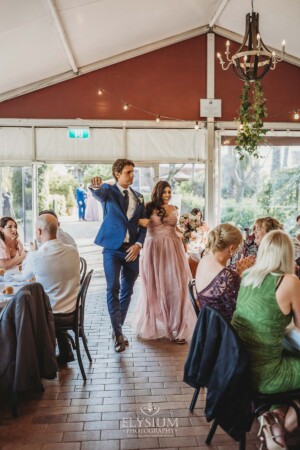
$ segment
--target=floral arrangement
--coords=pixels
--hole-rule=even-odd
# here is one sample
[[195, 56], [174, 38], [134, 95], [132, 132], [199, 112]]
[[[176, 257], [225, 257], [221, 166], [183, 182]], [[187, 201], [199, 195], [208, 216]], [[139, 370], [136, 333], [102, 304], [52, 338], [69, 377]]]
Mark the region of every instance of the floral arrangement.
[[197, 215], [193, 215], [189, 213], [185, 213], [180, 216], [179, 221], [179, 225], [183, 232], [183, 240], [185, 243], [189, 243], [190, 239], [192, 238], [194, 233], [192, 232], [196, 232], [198, 227], [201, 225], [199, 217]]

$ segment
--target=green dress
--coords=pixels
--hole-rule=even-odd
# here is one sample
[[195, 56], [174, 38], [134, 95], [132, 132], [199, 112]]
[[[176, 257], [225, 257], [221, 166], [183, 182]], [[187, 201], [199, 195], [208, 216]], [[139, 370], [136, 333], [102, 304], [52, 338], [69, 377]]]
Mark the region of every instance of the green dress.
[[300, 389], [300, 358], [283, 350], [282, 343], [286, 326], [291, 322], [292, 314], [284, 315], [277, 304], [275, 290], [279, 274], [269, 274], [260, 286], [256, 288], [241, 285], [237, 301], [237, 306], [232, 320], [232, 324], [249, 353], [251, 365], [252, 379], [253, 389], [262, 393], [273, 393], [296, 389]]

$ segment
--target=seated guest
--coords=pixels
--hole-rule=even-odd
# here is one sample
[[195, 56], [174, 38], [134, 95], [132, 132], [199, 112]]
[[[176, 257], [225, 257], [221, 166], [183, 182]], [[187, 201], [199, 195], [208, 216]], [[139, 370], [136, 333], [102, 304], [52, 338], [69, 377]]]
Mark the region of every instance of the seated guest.
[[0, 267], [6, 270], [17, 267], [21, 268], [21, 265], [26, 256], [24, 248], [21, 242], [18, 238], [17, 224], [13, 218], [9, 217], [2, 217], [0, 220]]
[[238, 249], [242, 242], [242, 234], [238, 228], [230, 224], [225, 223], [217, 226], [209, 232], [206, 250], [206, 255], [200, 260], [196, 274], [196, 287], [198, 294], [198, 300], [201, 308], [208, 305], [218, 310], [227, 320], [231, 320], [235, 308], [240, 282], [240, 276], [234, 271], [226, 266], [230, 258]]
[[[54, 319], [56, 327], [69, 324], [73, 317], [71, 313], [75, 310], [77, 295], [79, 291], [80, 281], [80, 261], [78, 252], [72, 246], [64, 244], [57, 238], [57, 229], [58, 225], [57, 220], [52, 214], [43, 214], [37, 218], [36, 230], [37, 240], [42, 244], [37, 251], [32, 251], [28, 254], [23, 268], [22, 279], [28, 279], [35, 276], [37, 282], [41, 283], [50, 300], [54, 315]], [[57, 339], [59, 350], [58, 362], [69, 362], [74, 360], [74, 357], [71, 346], [66, 334], [61, 332], [57, 329]]]
[[72, 245], [77, 251], [77, 245], [74, 239], [70, 234], [63, 230], [62, 229], [60, 226], [60, 221], [59, 223], [58, 217], [54, 210], [48, 209], [50, 210], [44, 210], [39, 212], [39, 216], [46, 214], [50, 214], [54, 216], [57, 220], [58, 221], [57, 238], [58, 239], [63, 243], [68, 245]]
[[198, 208], [193, 208], [190, 212], [190, 214], [197, 216], [198, 219], [200, 223], [200, 225], [198, 226], [196, 231], [201, 233], [208, 232], [209, 230], [209, 228], [205, 221], [201, 220], [203, 219], [203, 215], [200, 209]]
[[[281, 230], [270, 231], [261, 241], [255, 265], [244, 273], [237, 301], [237, 305], [233, 318], [232, 323], [250, 356], [252, 382], [254, 390], [265, 394], [283, 392], [300, 388], [300, 358], [291, 354], [284, 353], [282, 344], [286, 328], [294, 318], [295, 326], [300, 328], [300, 282], [294, 274], [294, 250], [290, 237]], [[286, 415], [286, 407], [281, 407], [271, 413], [270, 412], [260, 418], [261, 426], [260, 437], [266, 440], [266, 448], [278, 448], [285, 447], [284, 440], [285, 429], [291, 431], [296, 426], [294, 413], [290, 409]], [[276, 442], [273, 424], [281, 429]], [[281, 445], [275, 447], [276, 443]]]
[[265, 217], [263, 218], [258, 218], [255, 223], [253, 227], [254, 233], [254, 246], [246, 242], [246, 245], [243, 245], [241, 254], [239, 254], [238, 261], [236, 261], [235, 266], [231, 265], [229, 266], [234, 269], [241, 275], [247, 269], [253, 266], [255, 263], [257, 251], [261, 241], [264, 236], [271, 231], [276, 230], [283, 230], [283, 226], [277, 219], [270, 217]]

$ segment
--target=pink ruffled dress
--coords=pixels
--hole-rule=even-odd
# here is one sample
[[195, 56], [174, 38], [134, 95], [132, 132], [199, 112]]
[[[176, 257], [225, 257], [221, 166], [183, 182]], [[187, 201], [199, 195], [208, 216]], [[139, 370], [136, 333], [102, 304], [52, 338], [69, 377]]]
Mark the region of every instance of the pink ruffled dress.
[[151, 217], [151, 221], [147, 231], [147, 235], [141, 255], [140, 264], [141, 288], [141, 297], [138, 301], [138, 305], [131, 318], [130, 324], [135, 327], [138, 336], [145, 339], [154, 339], [166, 337], [172, 340], [177, 339], [190, 339], [196, 322], [196, 316], [188, 295], [188, 282], [192, 278], [189, 266], [181, 239], [176, 235], [177, 211], [175, 210], [161, 222], [161, 218], [154, 213]]

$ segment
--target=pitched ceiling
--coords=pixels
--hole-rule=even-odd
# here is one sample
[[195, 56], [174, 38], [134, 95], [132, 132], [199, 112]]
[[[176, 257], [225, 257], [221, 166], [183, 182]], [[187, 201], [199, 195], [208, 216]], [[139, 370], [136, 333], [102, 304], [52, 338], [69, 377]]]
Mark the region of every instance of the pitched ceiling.
[[[0, 91], [0, 101], [11, 98], [128, 58], [207, 32], [210, 24], [218, 34], [240, 41], [244, 33], [246, 13], [251, 11], [251, 0], [25, 0], [2, 0], [0, 20], [0, 54], [1, 62]], [[300, 45], [298, 20], [300, 16], [300, 0], [254, 0], [254, 10], [260, 13], [260, 31], [265, 44], [275, 49], [280, 49], [282, 39], [286, 39], [287, 60], [300, 66]]]

